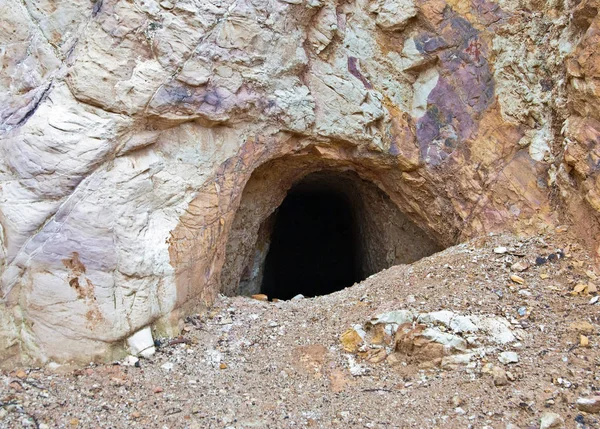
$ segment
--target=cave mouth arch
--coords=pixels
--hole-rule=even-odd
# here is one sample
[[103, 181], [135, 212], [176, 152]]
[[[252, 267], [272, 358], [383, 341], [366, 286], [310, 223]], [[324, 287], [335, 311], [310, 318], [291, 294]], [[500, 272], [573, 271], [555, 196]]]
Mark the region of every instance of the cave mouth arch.
[[412, 262], [444, 249], [406, 216], [387, 194], [371, 181], [364, 179], [351, 168], [311, 167], [301, 164], [296, 167], [267, 163], [253, 173], [245, 187], [229, 233], [221, 279], [221, 291], [228, 296], [264, 293], [271, 299], [289, 299], [298, 294], [310, 297], [328, 294], [345, 288], [393, 265]]

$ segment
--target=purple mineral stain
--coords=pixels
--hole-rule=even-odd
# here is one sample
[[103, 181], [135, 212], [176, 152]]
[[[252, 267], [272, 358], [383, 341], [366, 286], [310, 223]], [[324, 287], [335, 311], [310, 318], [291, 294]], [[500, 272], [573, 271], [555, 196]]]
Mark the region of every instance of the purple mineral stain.
[[362, 75], [358, 67], [358, 58], [349, 56], [348, 59], [348, 69], [351, 74], [360, 80], [367, 89], [372, 89], [373, 87], [371, 83]]
[[494, 84], [492, 72], [487, 59], [487, 47], [480, 37], [478, 31], [466, 20], [458, 15], [450, 7], [444, 10], [444, 19], [440, 25], [438, 35], [424, 33], [418, 36], [415, 43], [418, 50], [425, 55], [436, 55], [439, 60], [439, 69], [440, 77], [436, 86], [429, 95], [427, 111], [417, 122], [417, 139], [424, 161], [431, 165], [438, 165], [450, 156], [461, 144], [475, 133], [478, 121], [485, 110], [494, 102]]

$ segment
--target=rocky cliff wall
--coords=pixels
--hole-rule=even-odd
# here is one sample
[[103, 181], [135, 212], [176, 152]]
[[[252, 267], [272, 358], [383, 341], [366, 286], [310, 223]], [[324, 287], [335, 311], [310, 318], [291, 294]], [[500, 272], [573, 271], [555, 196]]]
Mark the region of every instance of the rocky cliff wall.
[[176, 332], [184, 314], [208, 307], [222, 287], [220, 280], [229, 236], [244, 189], [254, 170], [276, 159], [282, 167], [281, 191], [288, 189], [298, 171], [284, 167], [306, 163], [306, 174], [326, 167], [352, 171], [381, 188], [408, 218], [443, 247], [489, 231], [505, 230], [529, 233], [566, 224], [592, 247], [598, 247], [600, 208], [600, 70], [598, 1], [436, 0], [235, 0], [204, 2], [190, 0], [0, 1], [4, 13], [0, 30], [0, 271], [1, 275], [0, 354], [7, 361], [27, 358], [44, 361], [107, 359], [122, 353], [125, 339], [148, 325], [164, 334]]

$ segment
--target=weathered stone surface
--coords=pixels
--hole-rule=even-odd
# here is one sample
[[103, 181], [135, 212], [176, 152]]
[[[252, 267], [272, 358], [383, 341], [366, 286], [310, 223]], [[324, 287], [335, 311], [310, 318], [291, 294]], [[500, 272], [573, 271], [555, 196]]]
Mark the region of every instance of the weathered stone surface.
[[[260, 213], [266, 217], [275, 210], [287, 188], [307, 174], [325, 169], [354, 172], [377, 186], [413, 222], [442, 247], [489, 231], [506, 230], [530, 233], [559, 224], [570, 224], [590, 246], [599, 246], [600, 188], [599, 33], [598, 0], [584, 0], [580, 4], [436, 0], [399, 1], [249, 1], [177, 2], [61, 1], [1, 1], [3, 15], [0, 30], [0, 271], [1, 276], [0, 357], [43, 360], [104, 359], [125, 353], [125, 339], [146, 325], [163, 332], [177, 332], [179, 317], [210, 305], [221, 288], [221, 273], [229, 238], [246, 185], [257, 168], [273, 161], [285, 174]], [[256, 219], [247, 237], [256, 237], [264, 218]], [[499, 342], [509, 341], [498, 324]], [[461, 330], [473, 329], [465, 319]]]

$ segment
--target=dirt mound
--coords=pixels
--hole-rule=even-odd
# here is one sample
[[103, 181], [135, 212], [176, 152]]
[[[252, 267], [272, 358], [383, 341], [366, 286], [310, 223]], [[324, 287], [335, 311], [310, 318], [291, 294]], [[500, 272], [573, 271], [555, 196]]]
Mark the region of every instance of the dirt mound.
[[187, 317], [184, 337], [160, 340], [155, 354], [144, 360], [126, 359], [117, 364], [92, 364], [84, 368], [56, 367], [17, 369], [0, 377], [0, 427], [157, 427], [180, 428], [319, 427], [418, 428], [599, 427], [600, 416], [582, 410], [593, 410], [593, 401], [576, 401], [598, 394], [599, 380], [597, 279], [591, 258], [565, 233], [524, 239], [510, 236], [489, 236], [453, 247], [411, 265], [394, 266], [342, 291], [318, 298], [268, 302], [242, 297], [220, 297], [209, 315]]

